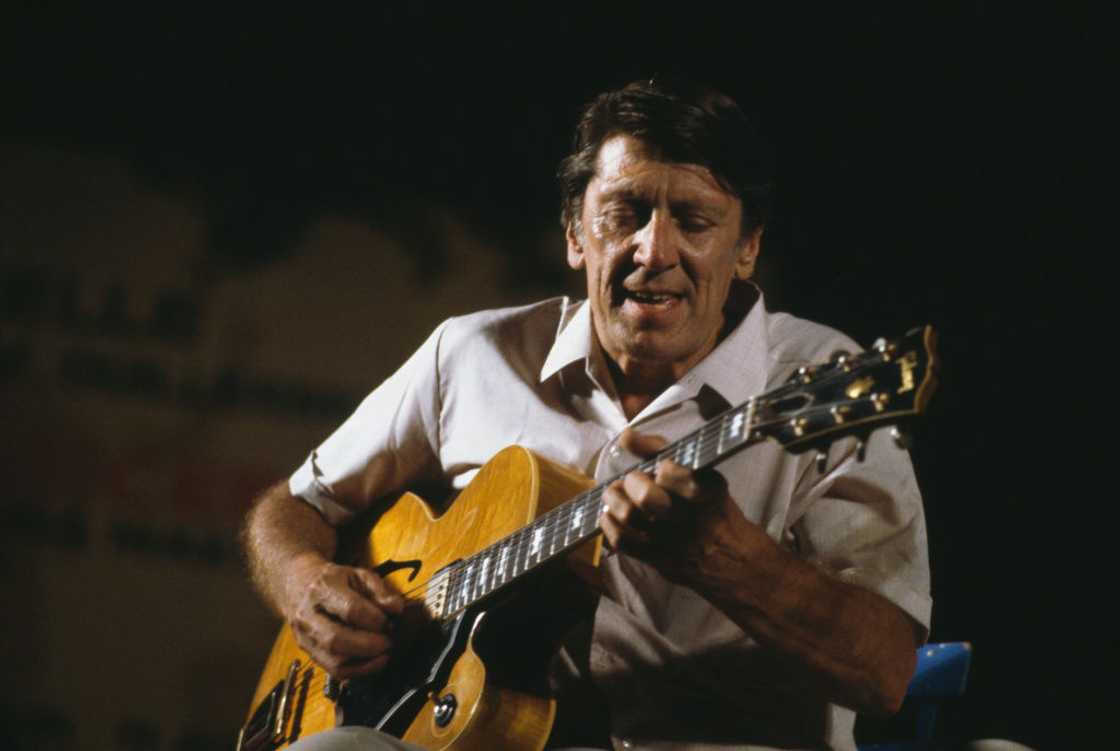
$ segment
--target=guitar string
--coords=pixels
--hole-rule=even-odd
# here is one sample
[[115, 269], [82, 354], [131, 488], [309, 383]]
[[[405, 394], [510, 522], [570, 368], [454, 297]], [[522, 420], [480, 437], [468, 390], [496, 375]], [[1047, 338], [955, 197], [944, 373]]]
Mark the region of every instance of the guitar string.
[[[516, 576], [535, 566], [525, 551], [529, 541], [529, 530], [543, 532], [538, 540], [537, 565], [543, 561], [539, 551], [545, 547], [544, 540], [548, 541], [549, 559], [555, 555], [558, 541], [562, 550], [575, 543], [568, 538], [571, 518], [577, 508], [583, 513], [593, 500], [596, 508], [605, 487], [615, 481], [617, 477], [544, 514], [532, 523], [472, 556], [473, 561], [490, 560], [503, 546], [514, 550], [512, 567]], [[729, 432], [728, 419], [747, 411], [751, 404], [747, 403], [726, 413], [693, 433], [669, 446], [654, 458], [640, 463], [630, 470], [653, 471], [658, 461], [670, 458], [681, 460], [683, 451], [687, 455], [689, 445], [695, 443], [692, 452], [698, 467], [719, 456], [724, 432]], [[477, 578], [472, 582], [465, 582], [467, 591], [462, 591], [464, 582], [459, 582], [457, 587], [450, 581], [448, 588], [453, 601], [466, 600], [466, 605], [491, 591], [495, 586]], [[469, 570], [473, 573], [476, 563], [472, 562], [466, 570], [462, 564], [444, 569], [428, 581], [425, 602], [430, 606], [440, 599], [437, 591], [433, 591], [432, 585], [438, 588], [448, 576], [453, 580], [457, 571]], [[598, 514], [592, 514], [595, 523], [585, 532], [582, 524], [580, 537], [594, 531], [598, 525]], [[751, 438], [748, 431], [741, 440], [735, 439], [737, 445], [745, 443]], [[716, 445], [704, 445], [705, 439], [720, 438]], [[524, 561], [526, 565], [521, 571], [515, 571], [519, 561]], [[426, 586], [420, 585], [405, 594], [410, 595]], [[756, 422], [752, 428], [766, 425]], [[489, 550], [491, 556], [482, 556]]]
[[[539, 517], [536, 521], [477, 553], [470, 558], [477, 560], [489, 549], [491, 556], [483, 556], [481, 560], [493, 560], [502, 547], [513, 550], [512, 563], [508, 564], [517, 576], [535, 566], [525, 549], [530, 544], [528, 530], [543, 532], [538, 540], [537, 565], [543, 561], [541, 553], [548, 541], [548, 560], [556, 554], [558, 541], [561, 550], [576, 543], [568, 537], [571, 519], [577, 508], [583, 513], [593, 500], [597, 509], [604, 487], [597, 487]], [[718, 455], [718, 446], [708, 451], [703, 446], [705, 436], [709, 439], [726, 431], [726, 418], [746, 409], [749, 405], [742, 405], [668, 447], [654, 459], [638, 464], [637, 469], [652, 471], [656, 461], [672, 456], [678, 459], [694, 435], [699, 450], [694, 449], [694, 455], [712, 457]], [[422, 584], [404, 594], [417, 601], [416, 592], [425, 588], [424, 602], [430, 606], [440, 599], [438, 589], [446, 578], [454, 580], [456, 572], [464, 568], [462, 564], [442, 570], [431, 578], [427, 584]], [[487, 582], [477, 578], [472, 582], [466, 582], [469, 591], [464, 593], [462, 583], [456, 586], [449, 580], [448, 588], [456, 601], [464, 596], [471, 602], [495, 589], [493, 581]], [[588, 515], [594, 522], [587, 531], [581, 522], [579, 538], [597, 529], [598, 514]], [[521, 560], [527, 565], [520, 571], [515, 571]]]
[[[691, 444], [695, 468], [703, 467], [729, 450], [748, 444], [759, 430], [788, 422], [788, 416], [765, 420], [754, 419], [743, 434], [725, 445], [725, 433], [730, 433], [729, 422], [739, 415], [748, 414], [753, 402], [771, 402], [776, 395], [793, 387], [799, 388], [805, 384], [792, 382], [773, 390], [763, 398], [757, 398], [729, 410], [692, 433], [671, 444], [652, 458], [641, 462], [623, 473], [547, 512], [516, 532], [488, 546], [464, 561], [441, 570], [428, 581], [406, 592], [404, 596], [414, 600], [422, 599], [414, 594], [423, 589], [425, 604], [431, 606], [440, 600], [438, 589], [448, 578], [444, 601], [454, 598], [465, 600], [465, 606], [496, 589], [492, 577], [489, 583], [476, 576], [472, 582], [466, 582], [468, 591], [462, 592], [464, 581], [453, 583], [456, 573], [463, 573], [466, 562], [473, 567], [481, 560], [491, 560], [504, 547], [513, 550], [512, 563], [507, 564], [516, 576], [555, 556], [558, 542], [560, 551], [577, 544], [568, 537], [572, 516], [578, 507], [583, 512], [593, 499], [597, 501], [608, 486], [635, 470], [651, 473], [659, 462], [666, 459], [681, 460]], [[525, 552], [530, 545], [529, 530], [543, 532], [537, 540], [539, 546], [534, 563]], [[831, 407], [822, 405], [805, 408], [797, 414], [807, 417], [826, 414]], [[549, 554], [541, 557], [547, 539]], [[520, 571], [515, 571], [521, 560], [526, 564]], [[506, 576], [499, 586], [512, 578]], [[708, 442], [713, 438], [718, 439], [714, 445]], [[853, 402], [870, 401], [862, 399]]]
[[[529, 542], [529, 530], [546, 530], [551, 559], [555, 554], [557, 542], [562, 540], [561, 550], [577, 543], [567, 539], [567, 531], [557, 531], [557, 522], [564, 522], [560, 530], [568, 529], [572, 517], [578, 507], [583, 513], [594, 502], [593, 510], [597, 510], [601, 496], [607, 486], [623, 475], [619, 476], [538, 517], [534, 522], [470, 557], [475, 560], [491, 558], [502, 546], [513, 549], [513, 575], [519, 575], [535, 566], [525, 551]], [[669, 458], [680, 459], [682, 453], [693, 439], [698, 447], [693, 454], [700, 459], [698, 466], [719, 455], [720, 441], [714, 446], [704, 446], [704, 438], [723, 437], [722, 433], [728, 432], [728, 419], [747, 411], [750, 406], [749, 402], [711, 421], [700, 429], [672, 444], [654, 458], [640, 463], [629, 471], [639, 470], [651, 472], [660, 460]], [[463, 582], [449, 582], [450, 596], [454, 603], [466, 598], [468, 604], [479, 598], [477, 578], [474, 583], [467, 583], [467, 588], [474, 591], [463, 592]], [[464, 570], [464, 562], [440, 571], [427, 584], [441, 586], [444, 578], [456, 579], [455, 572]], [[581, 537], [592, 532], [598, 527], [598, 514], [588, 514], [593, 523], [585, 532], [581, 523]], [[433, 593], [425, 598], [427, 604], [440, 600], [437, 594]], [[495, 588], [482, 581], [483, 595]], [[750, 438], [749, 431], [737, 443], [746, 443]], [[411, 594], [426, 586], [421, 585], [405, 594]], [[519, 561], [526, 564], [520, 571], [516, 571]], [[543, 550], [546, 535], [542, 534], [540, 541]], [[543, 561], [538, 551], [536, 565]], [[482, 556], [489, 550], [491, 556]]]

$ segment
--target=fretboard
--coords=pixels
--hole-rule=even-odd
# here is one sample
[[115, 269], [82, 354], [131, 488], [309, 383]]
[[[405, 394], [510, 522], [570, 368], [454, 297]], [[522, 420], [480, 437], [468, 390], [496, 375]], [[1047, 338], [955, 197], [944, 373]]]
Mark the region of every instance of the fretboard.
[[441, 590], [429, 600], [439, 604], [432, 616], [442, 619], [449, 619], [468, 607], [531, 571], [561, 556], [598, 533], [603, 491], [621, 477], [635, 470], [652, 473], [659, 462], [667, 459], [694, 470], [709, 467], [755, 441], [753, 431], [756, 418], [756, 398], [720, 415], [696, 431], [669, 445], [655, 456], [636, 465], [543, 514], [528, 525], [471, 556], [453, 564], [434, 577], [430, 585]]

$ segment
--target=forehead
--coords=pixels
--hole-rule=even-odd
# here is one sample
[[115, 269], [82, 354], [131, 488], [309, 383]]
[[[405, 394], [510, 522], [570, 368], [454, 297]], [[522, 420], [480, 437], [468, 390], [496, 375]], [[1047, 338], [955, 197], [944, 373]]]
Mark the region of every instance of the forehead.
[[639, 139], [626, 135], [616, 135], [605, 141], [597, 154], [595, 174], [588, 186], [589, 195], [595, 193], [606, 195], [617, 193], [633, 194], [653, 198], [660, 193], [666, 193], [675, 198], [688, 198], [721, 202], [738, 200], [734, 195], [725, 191], [708, 168], [696, 164], [669, 162], [659, 159], [653, 150]]

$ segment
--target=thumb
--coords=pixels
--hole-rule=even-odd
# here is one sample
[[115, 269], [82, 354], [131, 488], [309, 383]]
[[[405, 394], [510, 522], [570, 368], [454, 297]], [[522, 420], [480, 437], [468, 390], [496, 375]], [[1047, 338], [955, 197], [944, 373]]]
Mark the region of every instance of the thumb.
[[642, 459], [650, 458], [655, 455], [668, 444], [668, 440], [661, 436], [652, 434], [644, 434], [628, 428], [621, 435], [619, 441], [621, 447], [628, 452]]

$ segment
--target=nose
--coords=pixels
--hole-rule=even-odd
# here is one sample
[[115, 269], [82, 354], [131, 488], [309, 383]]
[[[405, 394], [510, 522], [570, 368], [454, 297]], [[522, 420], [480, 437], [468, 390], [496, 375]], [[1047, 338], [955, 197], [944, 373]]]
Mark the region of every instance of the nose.
[[648, 222], [635, 237], [636, 246], [633, 258], [635, 263], [655, 271], [665, 270], [676, 266], [679, 261], [678, 239], [675, 226], [667, 212], [657, 208], [652, 211]]

